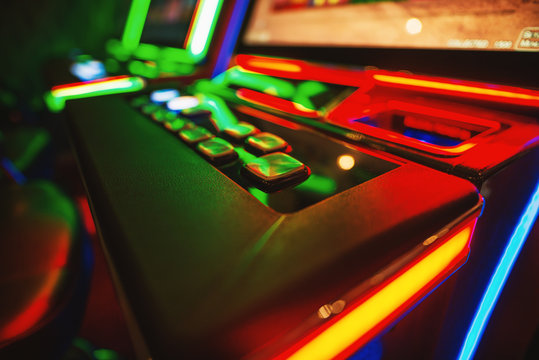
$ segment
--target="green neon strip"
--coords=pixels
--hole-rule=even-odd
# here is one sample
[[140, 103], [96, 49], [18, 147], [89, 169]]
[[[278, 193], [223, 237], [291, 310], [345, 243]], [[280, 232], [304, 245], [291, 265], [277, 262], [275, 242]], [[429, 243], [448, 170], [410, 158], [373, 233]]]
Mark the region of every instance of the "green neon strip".
[[210, 41], [212, 38], [220, 11], [222, 6], [223, 0], [199, 0], [198, 10], [195, 16], [194, 24], [190, 35], [187, 42], [187, 50], [193, 58], [199, 61], [205, 57], [209, 47]]
[[280, 79], [260, 74], [242, 71], [238, 67], [234, 67], [214, 78], [213, 82], [224, 86], [235, 85], [263, 92], [283, 98], [290, 99], [294, 96], [295, 88], [293, 84], [285, 80]]
[[149, 8], [150, 4], [150, 0], [133, 0], [128, 16], [126, 24], [122, 38], [122, 44], [124, 48], [130, 51], [134, 51], [138, 47], [146, 18]]
[[138, 77], [130, 77], [121, 80], [117, 79], [107, 82], [106, 81], [93, 84], [86, 84], [69, 88], [64, 88], [52, 90], [46, 93], [44, 99], [49, 109], [53, 112], [60, 112], [65, 106], [65, 101], [69, 100], [114, 94], [138, 91], [144, 87], [145, 83], [143, 79]]

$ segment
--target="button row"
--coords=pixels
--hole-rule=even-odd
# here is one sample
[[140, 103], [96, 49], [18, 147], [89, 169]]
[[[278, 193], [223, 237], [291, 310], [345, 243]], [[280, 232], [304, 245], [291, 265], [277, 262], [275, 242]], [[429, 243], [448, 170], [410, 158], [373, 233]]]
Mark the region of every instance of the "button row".
[[[260, 157], [246, 163], [242, 168], [242, 174], [264, 191], [271, 192], [279, 190], [285, 187], [297, 184], [307, 179], [310, 173], [310, 169], [301, 162], [283, 151], [290, 151], [290, 147], [284, 139], [272, 133], [262, 132], [251, 124], [244, 122], [239, 122], [222, 130], [222, 134], [234, 143], [244, 145], [244, 149]], [[162, 123], [166, 129], [177, 134], [186, 144], [194, 147], [203, 157], [216, 166], [232, 163], [238, 159], [238, 154], [232, 144], [226, 140], [217, 137], [204, 127], [194, 125], [202, 118], [211, 118], [211, 112], [191, 107], [180, 111], [181, 117], [178, 116], [178, 112], [170, 110], [168, 104], [172, 103], [180, 108], [188, 102], [194, 103], [194, 97], [182, 96], [183, 103], [176, 98], [169, 100], [167, 104], [168, 110], [159, 105], [159, 101], [150, 102], [146, 95], [144, 98], [136, 98], [131, 102], [133, 106], [139, 107], [143, 113], [149, 115], [154, 121]]]

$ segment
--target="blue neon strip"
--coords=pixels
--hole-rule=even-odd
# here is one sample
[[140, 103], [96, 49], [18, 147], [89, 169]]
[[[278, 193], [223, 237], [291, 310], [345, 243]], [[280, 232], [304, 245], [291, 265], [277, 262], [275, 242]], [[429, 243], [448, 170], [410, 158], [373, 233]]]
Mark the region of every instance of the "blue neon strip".
[[1, 166], [6, 172], [17, 184], [21, 185], [25, 183], [26, 182], [26, 178], [15, 166], [8, 158], [2, 158], [0, 161]]
[[458, 357], [459, 360], [467, 360], [473, 358], [483, 333], [502, 290], [523, 245], [538, 215], [539, 203], [539, 182], [536, 188], [516, 226], [501, 258], [491, 278], [466, 336], [465, 340]]
[[249, 0], [238, 0], [233, 10], [229, 23], [217, 61], [213, 71], [212, 78], [227, 70], [232, 54], [234, 50], [238, 35], [240, 31], [244, 16], [249, 4]]

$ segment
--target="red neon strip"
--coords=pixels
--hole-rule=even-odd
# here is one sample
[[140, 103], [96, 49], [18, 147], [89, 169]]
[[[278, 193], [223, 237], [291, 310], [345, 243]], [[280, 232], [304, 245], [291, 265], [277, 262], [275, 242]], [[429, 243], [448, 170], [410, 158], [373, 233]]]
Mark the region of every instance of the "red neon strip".
[[98, 83], [105, 83], [114, 80], [116, 80], [127, 79], [131, 77], [127, 75], [119, 75], [121, 76], [108, 77], [100, 79], [93, 80], [80, 82], [65, 84], [59, 85], [52, 87], [51, 91], [69, 88]]
[[464, 81], [427, 76], [409, 75], [395, 72], [383, 71], [369, 71], [376, 85], [410, 90], [425, 91], [433, 93], [461, 97], [512, 104], [539, 107], [539, 92], [531, 90], [513, 87], [481, 83], [477, 82]]
[[300, 80], [309, 80], [322, 82], [326, 83], [360, 87], [365, 91], [371, 88], [374, 84], [374, 80], [363, 71], [339, 69], [339, 68], [316, 65], [303, 61], [297, 60], [281, 59], [241, 54], [236, 56], [235, 60], [238, 65], [247, 70], [271, 76]]
[[256, 91], [244, 88], [236, 90], [236, 95], [241, 99], [257, 105], [261, 105], [265, 107], [288, 113], [289, 114], [312, 118], [317, 118], [321, 115], [315, 110], [308, 109], [291, 101], [271, 95]]

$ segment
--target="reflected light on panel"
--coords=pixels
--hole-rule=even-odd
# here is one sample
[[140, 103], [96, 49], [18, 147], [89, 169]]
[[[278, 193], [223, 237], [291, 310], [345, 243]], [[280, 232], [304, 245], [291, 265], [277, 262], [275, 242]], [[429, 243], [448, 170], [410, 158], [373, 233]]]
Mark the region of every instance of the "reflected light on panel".
[[353, 157], [350, 155], [342, 155], [338, 157], [337, 162], [338, 166], [343, 170], [348, 170], [352, 169], [355, 165], [355, 161]]

